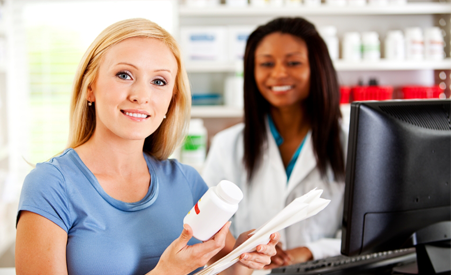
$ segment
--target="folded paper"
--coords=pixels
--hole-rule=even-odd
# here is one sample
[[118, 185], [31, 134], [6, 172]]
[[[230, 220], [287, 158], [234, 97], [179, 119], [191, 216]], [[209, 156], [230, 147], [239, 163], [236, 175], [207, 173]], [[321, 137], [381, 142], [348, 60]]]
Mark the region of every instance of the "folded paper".
[[304, 195], [295, 199], [275, 216], [259, 228], [254, 231], [252, 236], [224, 257], [194, 275], [214, 275], [219, 273], [237, 262], [241, 254], [254, 251], [258, 245], [268, 243], [270, 239], [270, 235], [300, 221], [315, 215], [325, 208], [329, 204], [330, 200], [320, 198], [323, 191], [316, 188]]

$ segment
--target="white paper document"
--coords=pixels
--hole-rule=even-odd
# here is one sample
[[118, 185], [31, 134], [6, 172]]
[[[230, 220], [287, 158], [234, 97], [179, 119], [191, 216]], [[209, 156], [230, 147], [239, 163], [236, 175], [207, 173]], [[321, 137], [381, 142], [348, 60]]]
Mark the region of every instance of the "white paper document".
[[315, 189], [302, 196], [295, 199], [275, 216], [255, 231], [251, 237], [224, 257], [194, 275], [214, 275], [219, 273], [237, 262], [241, 254], [254, 251], [258, 245], [269, 243], [270, 235], [283, 229], [295, 223], [315, 215], [325, 208], [329, 204], [330, 200], [320, 198], [323, 191], [315, 188]]

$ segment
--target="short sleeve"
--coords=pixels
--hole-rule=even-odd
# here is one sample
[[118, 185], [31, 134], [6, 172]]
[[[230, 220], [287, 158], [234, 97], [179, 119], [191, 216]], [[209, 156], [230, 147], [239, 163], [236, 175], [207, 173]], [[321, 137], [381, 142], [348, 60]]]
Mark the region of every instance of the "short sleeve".
[[194, 204], [206, 193], [208, 189], [207, 185], [203, 179], [197, 171], [197, 170], [190, 166], [184, 164], [178, 163], [179, 166], [183, 172], [193, 196], [193, 204]]
[[59, 226], [67, 232], [71, 226], [70, 225], [70, 214], [64, 176], [57, 167], [49, 163], [39, 163], [27, 176], [24, 181], [20, 197], [16, 224], [18, 223], [20, 211], [29, 211], [40, 215], [50, 220]]

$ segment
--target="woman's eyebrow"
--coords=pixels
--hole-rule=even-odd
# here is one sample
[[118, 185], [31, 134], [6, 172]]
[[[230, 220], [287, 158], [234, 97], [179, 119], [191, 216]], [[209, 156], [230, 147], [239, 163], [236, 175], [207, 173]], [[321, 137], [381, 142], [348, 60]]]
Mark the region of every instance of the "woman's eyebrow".
[[[138, 69], [138, 67], [130, 63], [124, 62], [120, 62], [115, 65], [126, 65], [136, 68], [134, 69]], [[162, 68], [163, 69], [157, 69], [153, 70], [156, 72], [163, 71], [167, 71], [167, 72], [171, 73], [171, 70], [170, 69], [166, 69]]]

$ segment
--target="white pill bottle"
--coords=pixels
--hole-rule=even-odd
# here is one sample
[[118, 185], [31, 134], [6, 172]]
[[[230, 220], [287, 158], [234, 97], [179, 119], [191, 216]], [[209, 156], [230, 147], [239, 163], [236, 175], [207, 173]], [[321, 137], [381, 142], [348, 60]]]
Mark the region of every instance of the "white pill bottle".
[[206, 193], [202, 197], [188, 213], [185, 217], [183, 223], [191, 226], [195, 238], [202, 241], [206, 241], [219, 231], [238, 209], [238, 203], [243, 199], [243, 194], [239, 187], [227, 180], [223, 180], [216, 186], [210, 187]]

